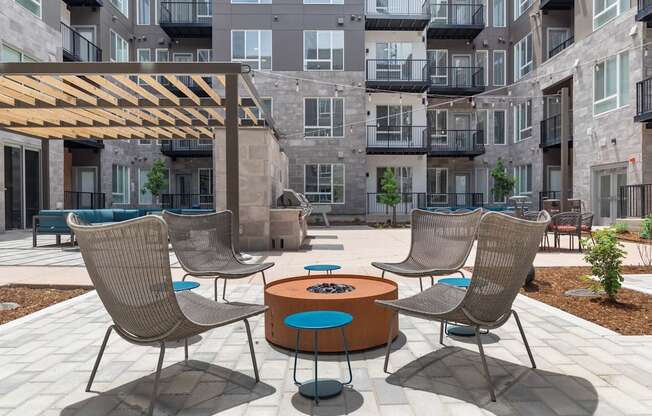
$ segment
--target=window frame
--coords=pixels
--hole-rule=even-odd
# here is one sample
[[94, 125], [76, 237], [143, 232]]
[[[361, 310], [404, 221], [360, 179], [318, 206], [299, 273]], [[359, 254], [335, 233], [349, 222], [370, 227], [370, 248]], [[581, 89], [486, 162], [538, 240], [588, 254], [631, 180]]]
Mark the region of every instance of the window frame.
[[[303, 172], [304, 194], [307, 198], [311, 195], [318, 195], [327, 194], [324, 192], [319, 192], [319, 174], [321, 166], [330, 166], [331, 173], [330, 174], [331, 181], [330, 182], [330, 202], [310, 202], [314, 205], [344, 205], [346, 202], [346, 165], [343, 163], [307, 163], [303, 165]], [[334, 191], [333, 193], [334, 185], [334, 166], [342, 166], [342, 202], [333, 202]], [[306, 192], [306, 179], [307, 178], [306, 171], [308, 166], [317, 166], [317, 192]]]
[[479, 56], [484, 56], [483, 77], [483, 86], [489, 86], [489, 50], [485, 49], [477, 49], [474, 53], [473, 60], [474, 58], [474, 63], [476, 67], [480, 67], [479, 60]]
[[231, 5], [232, 4], [243, 4], [247, 5], [266, 4], [272, 4], [272, 0], [257, 0], [253, 1], [241, 0], [230, 0]]
[[[514, 109], [513, 116], [514, 138], [514, 143], [518, 143], [524, 141], [533, 137], [532, 132], [532, 100], [527, 100], [517, 104], [512, 108]], [[525, 128], [521, 129], [520, 125], [522, 115], [525, 117], [526, 124]], [[525, 132], [529, 131], [529, 136], [523, 137]], [[523, 108], [524, 113], [521, 115], [521, 108]], [[529, 126], [527, 123], [529, 120]]]
[[[625, 91], [626, 97], [625, 101], [622, 88], [623, 81], [621, 77], [622, 64], [623, 56], [626, 56], [628, 67], [629, 68], [629, 52], [622, 52], [615, 55], [610, 56], [595, 64], [593, 68], [593, 81], [592, 85], [593, 89], [592, 98], [593, 107], [592, 108], [594, 117], [598, 117], [613, 111], [629, 106], [629, 87], [630, 83], [629, 70], [625, 71], [626, 81], [626, 87]], [[600, 65], [604, 66], [603, 72], [607, 67], [607, 62], [611, 59], [615, 59], [615, 66], [616, 70], [615, 81], [616, 89], [615, 93], [596, 101], [596, 73]], [[615, 106], [606, 110], [600, 112], [596, 112], [596, 106], [605, 102], [615, 99]], [[605, 75], [604, 80], [604, 88], [606, 91], [607, 78]]]
[[566, 35], [565, 37], [565, 41], [569, 39], [570, 39], [570, 28], [560, 27], [548, 27], [546, 30], [546, 43], [547, 45], [546, 58], [549, 59], [551, 58], [550, 53], [553, 47], [556, 47], [560, 45], [554, 45], [554, 46], [550, 44], [550, 33], [556, 31], [564, 31]]
[[[592, 0], [592, 26], [593, 32], [603, 27], [615, 19], [623, 13], [627, 9], [622, 6], [623, 0], [614, 0], [613, 4], [596, 14], [596, 4], [597, 0]], [[616, 10], [614, 16], [605, 21], [600, 24], [596, 24], [596, 20], [602, 15], [612, 10], [614, 7]]]
[[342, 5], [344, 4], [344, 0], [303, 0], [303, 5]]
[[[531, 7], [534, 2], [533, 0], [514, 0], [513, 3], [514, 8], [513, 13], [514, 11], [514, 16], [513, 20], [515, 21], [521, 16]], [[522, 6], [526, 4], [528, 4], [524, 7]]]
[[[15, 3], [19, 5], [33, 15], [38, 18], [41, 19], [43, 18], [43, 4], [42, 0], [15, 0]], [[32, 3], [38, 6], [38, 14], [35, 13], [22, 3], [21, 1], [27, 1]]]
[[532, 181], [532, 172], [533, 168], [531, 163], [526, 163], [528, 164], [517, 165], [513, 167], [513, 174], [512, 176], [515, 182], [513, 191], [515, 195], [523, 195], [528, 196], [532, 195], [533, 190]]
[[[199, 202], [200, 206], [203, 204], [202, 197], [211, 196], [214, 198], [215, 194], [215, 185], [214, 172], [214, 168], [197, 168], [197, 193], [199, 196]], [[210, 194], [205, 194], [201, 193], [201, 176], [202, 178], [201, 171], [209, 171], [209, 191], [213, 192]], [[208, 205], [208, 202], [204, 203]]]
[[[492, 81], [494, 86], [505, 86], [507, 78], [507, 50], [499, 50], [497, 49], [492, 51], [492, 70], [493, 72], [492, 77]], [[502, 55], [503, 57], [502, 65], [503, 69], [502, 71], [496, 71], [496, 55]], [[496, 75], [501, 74], [502, 78], [502, 83], [496, 83]]]
[[[15, 52], [19, 55], [19, 61], [15, 63], [35, 62], [38, 62], [38, 60], [29, 55], [25, 54], [21, 49], [13, 46], [5, 42], [0, 41], [0, 62], [5, 62], [2, 58], [4, 48], [10, 49]], [[13, 62], [11, 61], [5, 61], [8, 62]]]
[[[109, 0], [109, 3], [124, 16], [124, 17], [129, 18], [129, 0]], [[120, 5], [117, 5], [116, 2], [120, 2]]]
[[503, 28], [507, 26], [507, 7], [508, 1], [506, 0], [501, 0], [503, 5], [502, 10], [502, 17], [501, 17], [503, 24], [501, 25], [497, 25], [496, 22], [496, 15], [497, 17], [495, 5], [497, 1], [496, 0], [492, 0], [492, 26], [494, 27], [498, 27]]
[[[534, 58], [532, 40], [532, 31], [526, 35], [514, 45], [514, 49], [513, 53], [514, 59], [514, 81], [517, 81], [523, 78], [524, 76], [533, 71], [534, 67]], [[529, 44], [529, 50], [530, 60], [525, 63], [526, 64], [521, 64], [522, 61], [521, 56], [521, 45], [525, 42], [525, 53], [527, 56], [528, 46]], [[523, 71], [527, 69], [527, 72], [523, 72]]]
[[[121, 36], [116, 32], [110, 28], [110, 39], [109, 56], [110, 62], [119, 62], [117, 63], [125, 62], [129, 62], [129, 54], [130, 50], [129, 47], [129, 43]], [[112, 54], [114, 48], [121, 39], [123, 43], [124, 42], [126, 54], [126, 59], [125, 61], [113, 59]], [[116, 45], [114, 45], [113, 40], [114, 35], [116, 40]], [[117, 48], [116, 47], [115, 52], [117, 57]]]
[[[139, 26], [147, 26], [152, 24], [151, 21], [151, 6], [153, 1], [156, 5], [156, 0], [136, 0], [136, 25]], [[149, 1], [149, 5], [148, 10], [149, 12], [147, 16], [147, 23], [140, 23], [141, 17], [140, 10], [141, 2], [143, 2], [144, 1]]]
[[[231, 62], [244, 62], [246, 63], [256, 61], [258, 68], [252, 68], [252, 69], [264, 71], [271, 71], [273, 67], [273, 30], [244, 29], [231, 30]], [[246, 56], [246, 45], [248, 33], [256, 33], [257, 37], [257, 44], [258, 54], [257, 59], [248, 59]], [[262, 48], [263, 32], [269, 32], [270, 45], [269, 68], [262, 68]], [[244, 58], [235, 58], [234, 55], [235, 50], [234, 45], [235, 34], [240, 32], [244, 33], [244, 49], [243, 54]]]
[[[112, 205], [130, 205], [130, 183], [131, 185], [130, 176], [130, 170], [129, 166], [116, 164], [114, 163], [112, 166]], [[126, 183], [124, 177], [122, 181], [118, 181], [113, 181], [113, 169], [118, 168], [122, 173], [126, 172]], [[118, 192], [114, 192], [114, 186], [118, 185], [121, 182], [122, 182], [122, 185], [126, 185], [122, 193]], [[122, 202], [115, 202], [116, 195], [122, 195]], [[118, 175], [116, 173], [116, 180]]]
[[[149, 203], [143, 202], [142, 198], [146, 194], [141, 191], [145, 188], [142, 187], [143, 183], [141, 183], [141, 172], [145, 171], [147, 172], [151, 171], [151, 167], [147, 168], [140, 167], [138, 170], [138, 205], [155, 205], [153, 195], [150, 194], [151, 201]], [[170, 169], [166, 167], [165, 170], [167, 173], [167, 192], [165, 193], [170, 193]]]
[[[346, 103], [344, 97], [304, 97], [303, 101], [304, 103], [303, 108], [304, 118], [303, 116], [304, 135], [304, 139], [343, 139], [345, 136], [345, 120], [346, 114], [345, 107]], [[331, 122], [329, 127], [328, 126], [310, 125], [310, 126], [306, 124], [307, 114], [307, 107], [306, 105], [308, 100], [317, 100], [317, 110], [319, 109], [319, 100], [330, 100], [330, 110], [331, 108], [330, 118]], [[334, 123], [334, 100], [341, 100], [342, 104], [342, 136], [334, 136], [333, 131], [336, 126]], [[321, 136], [308, 135], [305, 133], [309, 130], [326, 129], [324, 128], [330, 128], [332, 134]], [[317, 112], [317, 122], [319, 118], [319, 113]]]
[[[492, 125], [492, 144], [495, 145], [502, 146], [507, 145], [507, 114], [505, 109], [496, 109], [491, 111], [492, 115], [491, 117]], [[496, 120], [495, 113], [502, 113], [503, 115], [502, 121], [503, 129], [502, 131], [503, 141], [502, 143], [496, 143]]]
[[[346, 66], [345, 59], [345, 31], [341, 30], [303, 30], [303, 71], [317, 71], [315, 72], [324, 71], [344, 71]], [[319, 56], [320, 48], [318, 47], [320, 34], [327, 33], [329, 34], [329, 43], [330, 59], [319, 59], [319, 57], [315, 59], [307, 59], [306, 38], [309, 33], [316, 33], [317, 56]], [[333, 55], [333, 51], [336, 50], [333, 46], [333, 35], [336, 33], [341, 33], [342, 39], [342, 68], [337, 69], [333, 69], [334, 62]], [[308, 69], [308, 62], [319, 63], [329, 62], [329, 69]]]

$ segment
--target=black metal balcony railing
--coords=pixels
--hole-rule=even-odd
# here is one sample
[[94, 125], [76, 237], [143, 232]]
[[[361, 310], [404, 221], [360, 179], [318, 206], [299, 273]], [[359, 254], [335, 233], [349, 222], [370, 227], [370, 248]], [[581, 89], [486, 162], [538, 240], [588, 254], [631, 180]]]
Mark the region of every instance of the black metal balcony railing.
[[100, 209], [105, 208], [105, 193], [83, 192], [64, 191], [64, 209]]
[[652, 0], [638, 0], [637, 13], [635, 17], [637, 21], [648, 21], [652, 20]]
[[432, 61], [429, 66], [430, 86], [430, 90], [469, 90], [469, 92], [479, 89], [485, 88], [484, 71], [482, 67], [446, 67], [438, 66]]
[[570, 46], [574, 43], [574, 38], [575, 37], [571, 36], [570, 37], [558, 44], [549, 49], [549, 53], [548, 54], [549, 58], [551, 58], [562, 51]]
[[70, 61], [93, 62], [100, 62], [102, 59], [102, 50], [97, 46], [84, 37], [78, 32], [61, 21], [60, 28], [62, 36], [62, 47], [65, 60]]
[[[484, 195], [481, 193], [400, 193], [401, 198], [400, 201], [396, 206], [396, 211], [397, 215], [407, 215], [414, 209], [425, 209], [448, 208], [457, 209], [466, 208], [470, 209], [484, 207]], [[391, 215], [393, 210], [391, 206], [382, 203], [382, 193], [367, 193], [367, 214], [386, 215]]]
[[167, 24], [182, 25], [212, 25], [212, 0], [190, 0], [188, 1], [160, 1], [160, 10], [159, 23], [163, 25]]
[[409, 82], [428, 83], [428, 61], [425, 59], [368, 59], [366, 63], [366, 77], [367, 81], [382, 82]]
[[376, 0], [366, 0], [365, 14], [372, 17], [379, 16], [386, 16], [390, 15], [399, 16], [420, 16], [428, 13], [429, 8], [429, 4], [428, 0], [386, 0], [381, 4]]
[[482, 4], [475, 3], [461, 4], [438, 1], [431, 4], [431, 25], [466, 26], [484, 26], [484, 9]]
[[484, 197], [483, 193], [428, 193], [426, 196], [426, 208], [476, 208], [484, 206]]
[[214, 195], [210, 194], [161, 194], [161, 205], [163, 209], [210, 209], [214, 208]]
[[652, 213], [652, 184], [640, 184], [636, 185], [631, 185], [621, 186], [619, 189], [619, 208], [618, 217], [624, 217], [645, 218]]
[[168, 140], [161, 143], [161, 153], [162, 153], [168, 156], [177, 157], [181, 156], [194, 157], [211, 156], [213, 148], [213, 140], [201, 139], [199, 140]]
[[433, 156], [447, 156], [451, 155], [468, 156], [475, 156], [485, 153], [484, 140], [484, 131], [480, 130], [442, 130], [430, 128], [428, 142], [428, 153]]
[[636, 87], [637, 99], [637, 103], [635, 121], [646, 122], [652, 120], [652, 78], [649, 78], [642, 81], [637, 82]]
[[73, 7], [103, 7], [103, 4], [104, 6], [103, 0], [63, 0], [68, 6]]
[[[559, 114], [540, 121], [540, 148], [558, 145], [561, 143], [561, 116]], [[569, 115], [569, 132], [570, 136], [569, 139], [572, 140], [572, 111]]]
[[386, 151], [394, 153], [407, 152], [414, 153], [425, 152], [425, 135], [427, 131], [427, 127], [423, 126], [402, 125], [400, 126], [367, 126], [367, 150], [373, 152], [381, 152]]

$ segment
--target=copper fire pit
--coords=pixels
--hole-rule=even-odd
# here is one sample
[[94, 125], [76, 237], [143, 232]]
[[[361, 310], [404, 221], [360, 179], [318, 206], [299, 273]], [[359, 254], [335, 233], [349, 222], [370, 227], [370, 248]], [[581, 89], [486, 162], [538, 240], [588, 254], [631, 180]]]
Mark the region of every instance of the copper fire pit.
[[[265, 290], [265, 304], [269, 307], [265, 319], [265, 336], [270, 343], [289, 349], [296, 349], [296, 331], [285, 326], [283, 320], [287, 315], [312, 310], [335, 310], [350, 313], [353, 317], [353, 322], [345, 328], [349, 351], [364, 350], [380, 346], [387, 343], [389, 324], [393, 314], [388, 309], [377, 306], [374, 301], [378, 299], [390, 300], [398, 298], [398, 285], [391, 280], [359, 275], [320, 275], [287, 278], [268, 284]], [[340, 352], [344, 351], [340, 329], [319, 331], [318, 345], [319, 352]], [[303, 351], [313, 351], [313, 335], [307, 332], [301, 336], [299, 349]], [[315, 293], [307, 289], [323, 284], [331, 293]], [[332, 284], [342, 286], [342, 293], [332, 293]]]

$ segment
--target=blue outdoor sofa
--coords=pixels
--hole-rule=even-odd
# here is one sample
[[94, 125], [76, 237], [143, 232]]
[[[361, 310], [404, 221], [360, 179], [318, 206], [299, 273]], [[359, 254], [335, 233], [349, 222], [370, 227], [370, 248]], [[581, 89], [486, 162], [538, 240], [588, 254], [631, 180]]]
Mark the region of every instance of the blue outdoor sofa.
[[[33, 217], [33, 247], [37, 247], [37, 235], [55, 235], [57, 245], [61, 245], [61, 235], [69, 235], [71, 240], [71, 244], [74, 244], [74, 234], [67, 225], [66, 220], [68, 214], [72, 212], [78, 215], [82, 219], [92, 224], [105, 223], [114, 223], [144, 216], [153, 213], [160, 213], [163, 209], [143, 208], [137, 209], [88, 209], [66, 210], [40, 210], [38, 214]], [[212, 209], [165, 209], [174, 213], [189, 215], [215, 212]]]

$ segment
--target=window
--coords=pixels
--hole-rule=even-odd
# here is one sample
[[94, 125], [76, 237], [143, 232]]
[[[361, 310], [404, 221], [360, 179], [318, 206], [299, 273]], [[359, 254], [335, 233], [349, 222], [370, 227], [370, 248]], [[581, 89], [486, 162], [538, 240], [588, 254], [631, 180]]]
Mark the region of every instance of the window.
[[111, 29], [110, 34], [110, 58], [111, 62], [129, 62], [129, 46], [127, 42], [123, 38], [113, 31]]
[[[489, 133], [488, 128], [488, 110], [477, 110], [476, 115], [476, 128], [482, 136], [482, 144], [488, 144], [488, 137]], [[478, 139], [477, 142], [481, 142]]]
[[151, 4], [149, 3], [153, 0], [137, 0], [137, 25], [149, 25], [151, 22], [151, 18], [150, 14], [151, 8]]
[[429, 145], [446, 145], [448, 141], [447, 120], [448, 111], [446, 110], [433, 109], [428, 111], [427, 115], [428, 117], [428, 124], [430, 127], [430, 140]]
[[505, 110], [493, 110], [493, 143], [496, 145], [502, 145], [506, 144], [506, 134], [505, 129], [506, 125], [505, 120]]
[[231, 4], [272, 4], [272, 0], [231, 0]]
[[272, 30], [238, 30], [232, 32], [232, 43], [231, 47], [232, 61], [236, 61], [251, 65], [252, 69], [263, 70], [272, 70]]
[[548, 52], [547, 54], [548, 58], [550, 58], [561, 51], [560, 46], [570, 38], [570, 30], [567, 28], [547, 28], [547, 48]]
[[344, 137], [344, 102], [343, 98], [306, 98], [304, 101], [304, 131], [305, 137]]
[[530, 33], [514, 45], [514, 76], [515, 80], [519, 80], [533, 69], [532, 52], [532, 34]]
[[110, 0], [111, 4], [121, 12], [125, 17], [129, 17], [129, 0]]
[[304, 31], [304, 70], [344, 70], [344, 31]]
[[488, 50], [477, 50], [475, 53], [475, 63], [476, 67], [480, 68], [482, 72], [482, 86], [488, 86], [488, 80], [489, 76], [488, 71]]
[[1, 44], [0, 62], [36, 62], [36, 60], [26, 55], [21, 51], [17, 49], [11, 47], [5, 44]]
[[593, 0], [593, 30], [596, 30], [603, 26], [625, 11], [629, 8], [629, 1], [625, 0]]
[[156, 49], [155, 60], [157, 62], [168, 62], [169, 60], [169, 54], [168, 49]]
[[532, 192], [532, 165], [530, 164], [525, 165], [515, 166], [513, 170], [513, 177], [515, 181], [514, 193], [518, 195], [531, 194]]
[[197, 61], [200, 62], [211, 62], [213, 61], [212, 56], [212, 49], [198, 49], [197, 52]]
[[505, 4], [506, 0], [493, 0], [493, 10], [492, 8], [493, 16], [493, 23], [494, 27], [506, 27], [506, 9]]
[[428, 50], [428, 62], [432, 65], [430, 69], [431, 75], [431, 82], [435, 85], [448, 85], [448, 50]]
[[406, 105], [376, 105], [376, 127], [377, 141], [401, 141], [410, 142], [417, 138], [413, 137], [412, 124], [412, 106]]
[[447, 196], [448, 188], [448, 168], [427, 168], [427, 203], [430, 205], [448, 205], [448, 194]]
[[531, 104], [531, 100], [527, 100], [527, 101], [517, 104], [514, 107], [514, 142], [518, 142], [531, 137], [532, 133]]
[[303, 0], [303, 4], [344, 4], [344, 0]]
[[496, 86], [504, 86], [506, 82], [506, 50], [493, 50], [493, 84]]
[[[139, 205], [153, 205], [154, 203], [152, 195], [144, 186], [147, 182], [148, 178], [147, 177], [150, 171], [149, 169], [138, 169], [139, 175], [139, 184], [138, 201]], [[166, 175], [167, 177], [166, 182], [169, 193], [169, 171], [170, 170], [166, 169]]]
[[[413, 172], [411, 167], [377, 167], [376, 172], [376, 193], [382, 193], [382, 182], [386, 169], [391, 169], [394, 173], [398, 187], [396, 192], [403, 194], [411, 194], [413, 191], [412, 184], [413, 180]], [[404, 201], [412, 201], [411, 195], [404, 195]]]
[[304, 193], [310, 202], [318, 204], [340, 204], [344, 203], [344, 164], [312, 164], [305, 166]]
[[[266, 97], [261, 99], [264, 109], [264, 113], [272, 115], [272, 98]], [[250, 109], [251, 111], [260, 122], [265, 119], [264, 115], [258, 107], [251, 107]], [[241, 107], [239, 110], [239, 117], [244, 120], [252, 120], [248, 113], [246, 113]]]
[[594, 86], [593, 109], [594, 115], [598, 115], [614, 109], [628, 105], [629, 99], [629, 61], [628, 52], [624, 52], [618, 55], [609, 57], [608, 59], [597, 64], [594, 69]]
[[16, 2], [25, 8], [39, 18], [41, 18], [42, 14], [42, 0], [16, 0]]
[[198, 168], [198, 179], [199, 201], [200, 205], [208, 205], [213, 206], [214, 187], [213, 168]]
[[488, 183], [489, 181], [488, 168], [475, 168], [475, 192], [483, 194], [483, 202], [488, 202], [488, 189], [489, 191]]
[[126, 166], [116, 165], [112, 165], [112, 202], [115, 204], [129, 204], [129, 191], [130, 187], [129, 172], [129, 168]]
[[531, 5], [533, 1], [531, 0], [514, 0], [514, 20], [517, 20]]
[[151, 62], [151, 50], [149, 49], [137, 49], [136, 53], [137, 55], [137, 61], [140, 62]]

